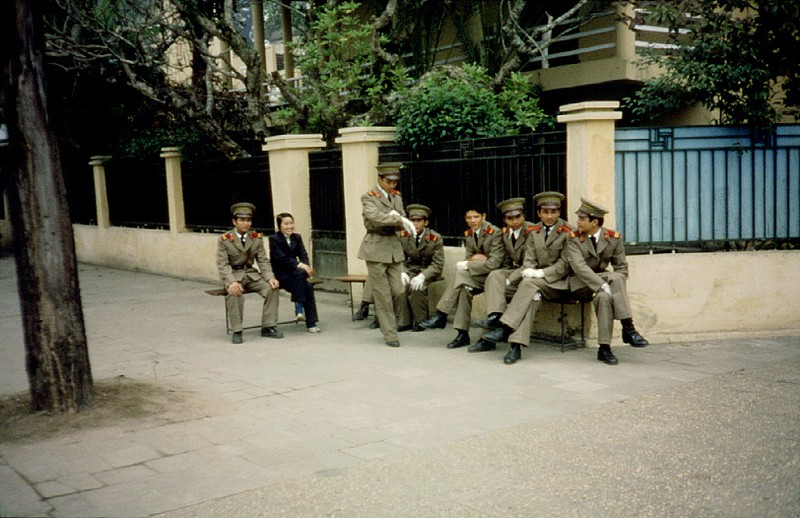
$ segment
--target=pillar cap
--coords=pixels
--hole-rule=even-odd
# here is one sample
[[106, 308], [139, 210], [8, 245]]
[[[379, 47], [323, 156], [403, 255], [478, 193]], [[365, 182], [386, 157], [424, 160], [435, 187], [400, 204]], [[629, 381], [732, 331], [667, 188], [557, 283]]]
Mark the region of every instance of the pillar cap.
[[90, 158], [89, 165], [95, 166], [96, 165], [102, 165], [106, 162], [111, 160], [113, 157], [110, 155], [97, 155], [95, 156], [91, 156]]
[[182, 155], [180, 147], [162, 147], [160, 157], [165, 158], [172, 158], [176, 157], [180, 158]]
[[362, 127], [342, 128], [339, 130], [340, 136], [334, 140], [338, 144], [376, 142], [394, 142], [396, 138], [396, 128], [392, 126], [377, 127]]
[[275, 150], [296, 149], [321, 149], [327, 147], [322, 134], [286, 134], [265, 138], [262, 150], [267, 152]]
[[619, 108], [619, 101], [590, 101], [586, 102], [563, 105], [559, 108], [562, 114], [557, 116], [557, 122], [570, 122], [586, 120], [618, 120], [622, 118], [622, 113], [618, 111], [613, 111]]

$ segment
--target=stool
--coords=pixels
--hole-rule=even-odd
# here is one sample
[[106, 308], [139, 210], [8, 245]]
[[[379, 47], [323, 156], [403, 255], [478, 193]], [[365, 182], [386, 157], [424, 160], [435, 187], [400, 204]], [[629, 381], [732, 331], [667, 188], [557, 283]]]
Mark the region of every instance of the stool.
[[[585, 304], [588, 300], [569, 297], [562, 297], [548, 301], [560, 305], [559, 321], [560, 325], [560, 340], [561, 352], [563, 353], [566, 347], [574, 348], [585, 347], [585, 315], [584, 317]], [[581, 337], [580, 341], [572, 340], [568, 342], [565, 335], [566, 305], [576, 305], [580, 303], [581, 323], [580, 331]]]
[[361, 283], [363, 288], [366, 282], [367, 278], [367, 274], [351, 274], [337, 277], [335, 279], [348, 284], [351, 313], [351, 320], [355, 320], [355, 311], [354, 306], [353, 291], [352, 287], [353, 283]]

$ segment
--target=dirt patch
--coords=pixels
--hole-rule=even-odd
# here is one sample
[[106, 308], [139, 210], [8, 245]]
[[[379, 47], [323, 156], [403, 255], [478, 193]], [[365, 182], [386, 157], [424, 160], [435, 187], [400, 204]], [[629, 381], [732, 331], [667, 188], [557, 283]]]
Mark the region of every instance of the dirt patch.
[[31, 442], [82, 429], [114, 426], [132, 429], [138, 429], [166, 424], [206, 418], [223, 413], [226, 407], [223, 402], [187, 388], [172, 384], [141, 382], [120, 376], [110, 379], [95, 381], [93, 402], [88, 410], [72, 413], [30, 412], [30, 395], [26, 392], [0, 397], [0, 443]]

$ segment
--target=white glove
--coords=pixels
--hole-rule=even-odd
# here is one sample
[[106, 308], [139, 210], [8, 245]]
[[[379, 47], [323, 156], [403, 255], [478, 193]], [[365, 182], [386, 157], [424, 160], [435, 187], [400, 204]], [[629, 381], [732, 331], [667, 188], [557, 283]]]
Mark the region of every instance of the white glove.
[[410, 282], [411, 288], [413, 290], [418, 291], [422, 289], [425, 281], [425, 276], [421, 273], [412, 278]]
[[611, 294], [611, 290], [609, 285], [607, 284], [609, 283], [604, 283], [601, 287], [601, 289], [600, 290], [604, 292], [610, 296]]
[[544, 277], [544, 273], [542, 269], [527, 268], [523, 270], [522, 275], [525, 278], [535, 278], [539, 279]]
[[541, 293], [537, 291], [533, 296], [532, 299], [534, 301], [541, 301]]
[[404, 288], [409, 284], [410, 280], [409, 274], [405, 272], [401, 272], [401, 279], [402, 285]]
[[410, 220], [404, 217], [402, 219], [402, 223], [405, 230], [414, 237], [418, 236], [417, 235], [416, 227], [414, 225]]
[[464, 271], [468, 269], [468, 261], [460, 261], [456, 263], [456, 269], [459, 270]]
[[505, 286], [508, 287], [511, 285], [511, 282], [509, 278], [506, 278], [505, 281]]
[[391, 211], [390, 209], [389, 215], [395, 215], [399, 216], [400, 215], [396, 210], [392, 209]]

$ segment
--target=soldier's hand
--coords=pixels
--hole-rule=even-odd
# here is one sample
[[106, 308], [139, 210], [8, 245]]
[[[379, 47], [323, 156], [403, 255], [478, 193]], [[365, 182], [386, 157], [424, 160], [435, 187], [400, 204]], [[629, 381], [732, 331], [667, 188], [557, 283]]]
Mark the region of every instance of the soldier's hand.
[[470, 261], [460, 261], [456, 263], [456, 269], [459, 270], [464, 271], [468, 269], [468, 262]]
[[271, 288], [276, 290], [280, 287], [280, 283], [279, 282], [276, 278], [272, 278], [267, 281]]
[[409, 284], [410, 280], [409, 274], [405, 272], [401, 272], [401, 280], [403, 288], [404, 288]]
[[544, 273], [542, 269], [527, 268], [522, 272], [522, 276], [526, 278], [535, 278], [540, 279], [544, 277]]
[[610, 287], [608, 283], [605, 283], [601, 286], [600, 291], [602, 291], [608, 295], [611, 296], [611, 292]]
[[243, 288], [241, 284], [237, 281], [234, 281], [234, 282], [227, 286], [227, 291], [230, 295], [235, 296], [239, 296], [243, 294]]
[[425, 280], [425, 276], [421, 273], [416, 276], [410, 281], [411, 289], [417, 291], [421, 290], [423, 288]]
[[405, 230], [414, 237], [416, 237], [417, 233], [415, 225], [408, 219], [404, 217], [402, 219], [402, 223]]
[[400, 214], [395, 210], [393, 209], [389, 211], [389, 215], [395, 215], [400, 216]]
[[481, 253], [477, 253], [472, 256], [468, 259], [471, 261], [487, 260], [488, 258], [487, 256]]

